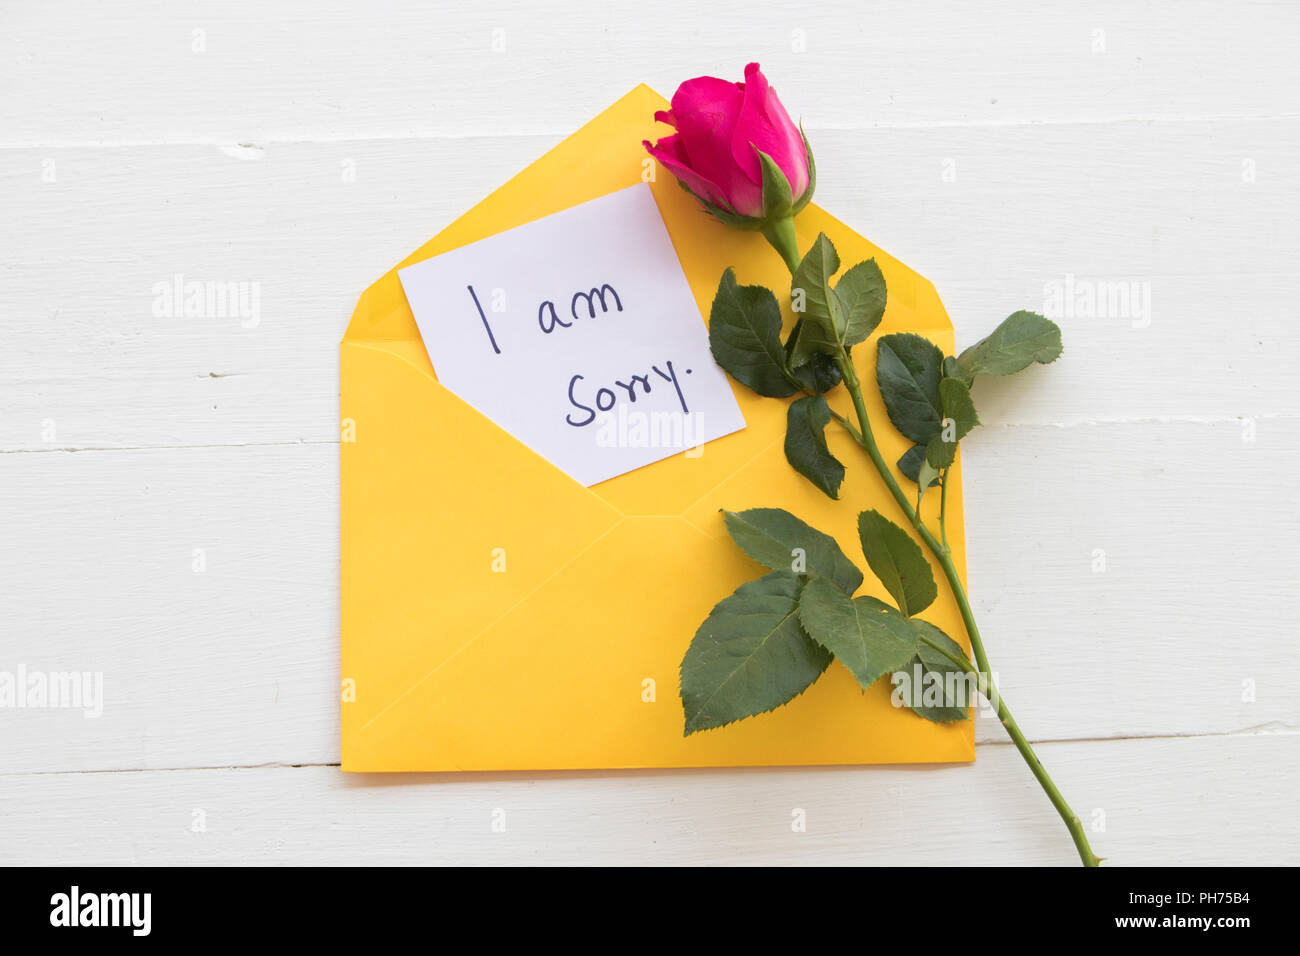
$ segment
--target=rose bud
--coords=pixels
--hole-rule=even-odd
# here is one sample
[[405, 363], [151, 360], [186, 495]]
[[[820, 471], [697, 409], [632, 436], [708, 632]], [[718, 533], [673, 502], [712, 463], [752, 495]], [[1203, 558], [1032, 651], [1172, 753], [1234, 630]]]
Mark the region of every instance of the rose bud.
[[744, 83], [734, 83], [711, 77], [699, 77], [683, 82], [672, 97], [670, 110], [655, 113], [655, 119], [674, 127], [676, 131], [653, 144], [644, 140], [645, 148], [714, 216], [728, 225], [762, 231], [787, 259], [798, 251], [783, 249], [794, 237], [790, 219], [810, 201], [815, 185], [815, 168], [806, 138], [791, 119], [756, 63], [746, 65]]

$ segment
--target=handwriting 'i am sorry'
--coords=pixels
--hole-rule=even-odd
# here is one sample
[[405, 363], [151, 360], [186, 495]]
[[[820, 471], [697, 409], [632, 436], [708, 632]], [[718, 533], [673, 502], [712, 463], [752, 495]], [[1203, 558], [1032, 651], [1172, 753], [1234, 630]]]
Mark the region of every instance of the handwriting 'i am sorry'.
[[[605, 283], [586, 292], [578, 290], [569, 298], [567, 319], [561, 317], [553, 301], [548, 299], [541, 302], [537, 311], [538, 328], [547, 336], [561, 328], [570, 328], [581, 318], [596, 319], [598, 304], [602, 315], [611, 311], [611, 304], [615, 311], [623, 312], [623, 304], [617, 290], [611, 284]], [[565, 422], [580, 429], [596, 420], [598, 411], [605, 412], [611, 410], [618, 398], [611, 387], [601, 387], [594, 394], [594, 407], [579, 399], [577, 394], [578, 384], [586, 378], [581, 374], [573, 374], [568, 382], [568, 399], [572, 408], [587, 413], [576, 420], [572, 413], [565, 416]], [[631, 375], [627, 382], [615, 381], [625, 392], [627, 401], [636, 402], [639, 382], [643, 395], [651, 392], [651, 374], [672, 385], [683, 413], [689, 413], [689, 407], [673, 363], [668, 361], [664, 370], [653, 364], [647, 373]], [[468, 289], [493, 351], [498, 355], [503, 353], [474, 287], [469, 284]]]
[[[617, 291], [606, 282], [600, 286], [591, 288], [589, 292], [578, 291], [573, 294], [569, 301], [568, 320], [560, 316], [553, 301], [545, 300], [539, 305], [537, 313], [538, 325], [543, 333], [550, 334], [558, 328], [570, 328], [584, 313], [587, 318], [596, 318], [596, 306], [598, 302], [602, 313], [609, 313], [611, 298], [617, 312], [623, 312], [623, 305]], [[467, 289], [477, 310], [490, 344], [494, 352], [499, 355], [501, 351], [490, 323], [473, 286], [469, 285]], [[586, 308], [580, 311], [579, 304], [580, 300]]]

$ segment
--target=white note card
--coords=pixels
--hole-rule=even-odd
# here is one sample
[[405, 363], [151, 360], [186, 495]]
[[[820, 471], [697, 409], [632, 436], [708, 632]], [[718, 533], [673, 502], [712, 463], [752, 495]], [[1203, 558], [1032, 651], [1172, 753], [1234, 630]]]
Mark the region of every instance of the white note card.
[[648, 185], [636, 185], [401, 269], [399, 277], [440, 383], [586, 487], [730, 434], [746, 426], [728, 381], [711, 356], [705, 326]]

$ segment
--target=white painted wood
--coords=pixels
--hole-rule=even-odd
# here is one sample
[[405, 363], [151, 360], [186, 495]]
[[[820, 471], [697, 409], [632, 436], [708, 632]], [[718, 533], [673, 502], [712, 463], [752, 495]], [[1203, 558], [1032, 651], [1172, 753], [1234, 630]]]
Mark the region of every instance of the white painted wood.
[[[107, 864], [535, 864], [1074, 865], [1078, 861], [1054, 811], [1009, 745], [982, 747], [975, 766], [851, 768], [524, 775], [346, 775], [331, 767], [224, 769], [154, 773], [24, 775], [0, 778], [0, 810], [6, 823], [0, 863]], [[1291, 801], [1300, 736], [1290, 735], [1046, 744], [1040, 756], [1073, 800], [1097, 852], [1115, 865], [1212, 864], [1228, 859], [1251, 865], [1300, 863], [1300, 825], [1280, 808]], [[803, 810], [806, 832], [792, 830], [797, 810]], [[493, 832], [494, 819], [504, 821], [505, 832]]]
[[[1010, 704], [1042, 753], [1080, 812], [1107, 811], [1097, 850], [1119, 862], [1298, 862], [1293, 814], [1300, 704], [1289, 677], [1300, 547], [1300, 503], [1289, 479], [1300, 460], [1296, 262], [1300, 257], [1300, 85], [1295, 82], [1300, 9], [1276, 3], [988, 5], [837, 2], [815, 9], [772, 3], [339, 3], [10, 3], [0, 23], [0, 666], [104, 671], [105, 714], [0, 710], [0, 862], [1072, 862], [1064, 832], [993, 721], [981, 721], [975, 768], [346, 778], [334, 768], [175, 770], [337, 762], [337, 342], [359, 292], [380, 272], [640, 80], [668, 93], [684, 75], [733, 74], [757, 58], [806, 125], [818, 154], [820, 204], [935, 281], [965, 345], [1017, 307], [1043, 309], [1053, 285], [1150, 287], [1150, 310], [1064, 316], [1065, 360], [1010, 381], [976, 386], [984, 423], [965, 449], [971, 595]], [[174, 276], [259, 284], [258, 323], [154, 315], [152, 288]], [[792, 808], [808, 810], [809, 833], [790, 833]], [[507, 834], [490, 833], [490, 810], [507, 808]], [[190, 832], [192, 809], [208, 810], [208, 833]]]
[[[107, 7], [89, 0], [63, 4], [22, 3], [9, 12], [0, 48], [0, 88], [6, 91], [0, 122], [7, 143], [211, 141], [227, 144], [285, 139], [537, 132], [562, 134], [588, 119], [607, 91], [621, 91], [632, 77], [668, 92], [684, 77], [708, 73], [738, 77], [747, 59], [765, 63], [786, 103], [812, 127], [1078, 121], [1091, 119], [1292, 115], [1300, 111], [1300, 94], [1294, 83], [1295, 15], [1287, 3], [1235, 2], [1130, 4], [1121, 0], [1053, 8], [1028, 0], [995, 4], [838, 3], [797, 7], [772, 0], [640, 3], [483, 0], [421, 4], [379, 0], [360, 6], [340, 1], [144, 3]], [[193, 51], [200, 31], [205, 52]]]

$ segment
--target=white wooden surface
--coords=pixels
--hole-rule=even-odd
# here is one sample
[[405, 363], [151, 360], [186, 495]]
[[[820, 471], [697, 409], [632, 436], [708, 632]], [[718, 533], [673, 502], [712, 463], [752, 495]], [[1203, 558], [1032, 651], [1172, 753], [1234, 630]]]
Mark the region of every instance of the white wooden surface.
[[[1095, 849], [1116, 863], [1300, 863], [1294, 792], [1300, 779], [1300, 708], [1291, 660], [1300, 617], [1299, 366], [1300, 171], [1299, 7], [1278, 3], [831, 3], [408, 3], [44, 3], [22, 0], [0, 11], [0, 667], [104, 672], [104, 716], [59, 710], [0, 710], [0, 863], [397, 862], [864, 862], [1071, 863], [1073, 850], [1053, 813], [993, 721], [981, 722], [975, 767], [347, 778], [337, 771], [337, 343], [359, 291], [376, 275], [623, 92], [643, 80], [668, 94], [681, 78], [759, 60], [812, 137], [821, 175], [817, 201], [937, 282], [964, 345], [1016, 307], [1042, 308], [1048, 282], [1149, 283], [1151, 314], [1065, 318], [1065, 360], [977, 394], [985, 424], [965, 447], [971, 591], [1009, 702], [1094, 834]], [[157, 318], [151, 288], [178, 273], [195, 280], [261, 283], [261, 320]], [[794, 809], [807, 811], [807, 833], [791, 832]]]

